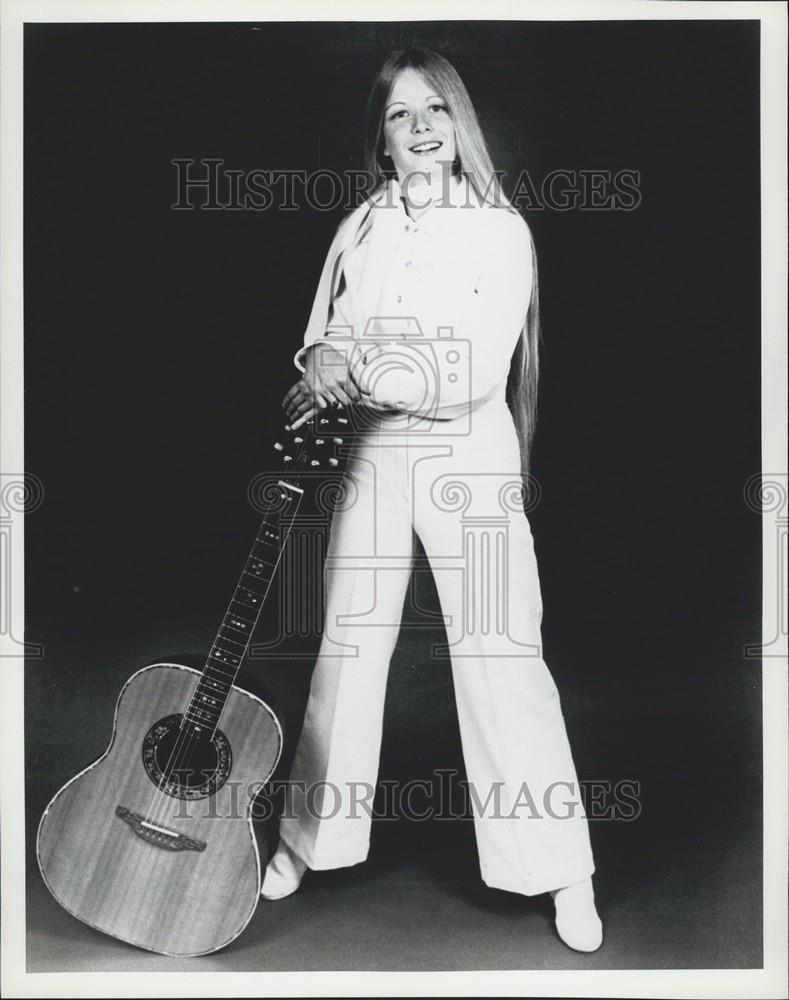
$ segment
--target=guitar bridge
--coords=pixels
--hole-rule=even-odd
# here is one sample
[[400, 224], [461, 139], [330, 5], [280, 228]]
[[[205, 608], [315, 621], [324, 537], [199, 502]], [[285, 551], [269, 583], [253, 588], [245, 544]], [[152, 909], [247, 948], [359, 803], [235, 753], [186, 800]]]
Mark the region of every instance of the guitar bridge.
[[190, 850], [195, 851], [203, 851], [207, 846], [206, 842], [195, 839], [152, 823], [141, 815], [133, 812], [119, 804], [114, 813], [126, 823], [141, 839], [155, 846], [172, 851]]

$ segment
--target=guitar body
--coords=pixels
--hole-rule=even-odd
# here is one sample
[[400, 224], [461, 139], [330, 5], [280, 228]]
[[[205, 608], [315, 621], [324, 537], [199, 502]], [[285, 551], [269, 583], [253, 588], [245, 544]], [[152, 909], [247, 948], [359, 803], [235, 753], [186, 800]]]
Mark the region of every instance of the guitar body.
[[343, 411], [297, 427], [286, 426], [285, 444], [273, 444], [284, 469], [261, 492], [267, 509], [202, 671], [171, 662], [147, 666], [128, 679], [118, 698], [111, 742], [103, 756], [72, 779], [52, 798], [38, 826], [37, 855], [42, 876], [53, 897], [73, 916], [102, 932], [139, 947], [169, 956], [190, 957], [211, 953], [229, 944], [243, 931], [255, 912], [261, 887], [261, 865], [251, 819], [252, 801], [272, 775], [282, 752], [282, 731], [276, 716], [264, 702], [234, 685], [306, 489], [316, 487], [315, 472], [323, 466], [338, 470], [337, 447], [350, 423]]
[[261, 884], [261, 866], [251, 819], [251, 802], [274, 771], [282, 748], [282, 733], [277, 718], [264, 702], [239, 688], [230, 686], [217, 732], [203, 736], [182, 726], [184, 709], [195, 692], [201, 672], [177, 664], [161, 663], [142, 668], [127, 681], [118, 698], [111, 744], [102, 757], [71, 780], [55, 795], [41, 818], [36, 853], [43, 877], [54, 898], [76, 918], [107, 934], [150, 951], [173, 956], [194, 956], [212, 952], [232, 942], [243, 930], [256, 910]]

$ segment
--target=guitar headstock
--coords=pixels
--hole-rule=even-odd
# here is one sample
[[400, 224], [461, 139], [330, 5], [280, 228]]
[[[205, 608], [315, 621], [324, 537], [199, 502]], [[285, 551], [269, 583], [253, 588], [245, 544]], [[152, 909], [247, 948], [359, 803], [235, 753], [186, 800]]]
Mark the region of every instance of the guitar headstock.
[[325, 408], [294, 431], [287, 423], [273, 447], [279, 455], [283, 466], [283, 471], [292, 476], [303, 472], [332, 471], [338, 468], [342, 459], [341, 449], [350, 430], [350, 421], [346, 409], [341, 406]]

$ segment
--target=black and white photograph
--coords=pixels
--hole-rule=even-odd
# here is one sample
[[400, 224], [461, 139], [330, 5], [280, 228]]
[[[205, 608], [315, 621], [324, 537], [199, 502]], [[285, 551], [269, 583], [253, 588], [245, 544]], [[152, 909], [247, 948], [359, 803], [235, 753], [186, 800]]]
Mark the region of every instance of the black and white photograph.
[[2, 454], [2, 970], [4, 996], [371, 996], [424, 995], [779, 997], [787, 996], [787, 556], [789, 489], [786, 467], [786, 4], [780, 3], [303, 3], [6, 0], [2, 8]]

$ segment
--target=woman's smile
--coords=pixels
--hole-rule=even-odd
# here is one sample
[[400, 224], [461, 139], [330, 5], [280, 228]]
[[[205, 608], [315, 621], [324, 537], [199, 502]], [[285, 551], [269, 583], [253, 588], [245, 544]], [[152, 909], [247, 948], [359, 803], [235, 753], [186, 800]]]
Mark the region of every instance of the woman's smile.
[[383, 136], [384, 140], [384, 153], [391, 158], [401, 184], [406, 177], [415, 172], [428, 173], [431, 178], [440, 176], [444, 165], [451, 166], [456, 154], [455, 129], [446, 101], [420, 73], [410, 68], [401, 72], [394, 84], [385, 109]]
[[443, 143], [440, 141], [433, 140], [425, 143], [421, 143], [414, 146], [410, 147], [411, 151], [420, 155], [427, 153], [431, 153], [442, 147]]

